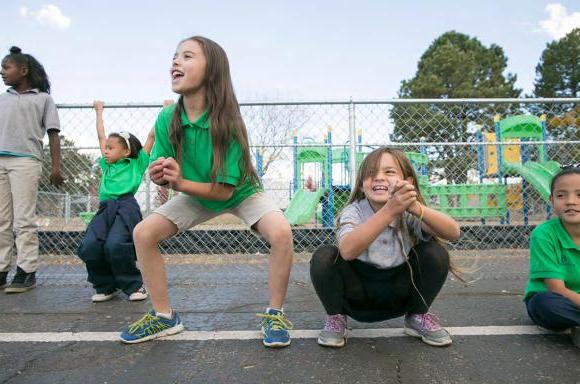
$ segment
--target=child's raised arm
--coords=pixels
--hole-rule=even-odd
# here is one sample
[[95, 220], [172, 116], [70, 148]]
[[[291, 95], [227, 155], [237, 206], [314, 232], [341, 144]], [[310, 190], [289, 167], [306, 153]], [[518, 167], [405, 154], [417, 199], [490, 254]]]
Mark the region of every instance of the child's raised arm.
[[96, 127], [99, 143], [101, 154], [103, 157], [105, 153], [107, 137], [106, 138], [104, 126], [103, 117], [104, 101], [94, 101], [94, 107], [96, 114]]
[[143, 149], [148, 155], [151, 153], [152, 148], [154, 144], [155, 136], [155, 127], [153, 127], [148, 134], [146, 141], [144, 144]]

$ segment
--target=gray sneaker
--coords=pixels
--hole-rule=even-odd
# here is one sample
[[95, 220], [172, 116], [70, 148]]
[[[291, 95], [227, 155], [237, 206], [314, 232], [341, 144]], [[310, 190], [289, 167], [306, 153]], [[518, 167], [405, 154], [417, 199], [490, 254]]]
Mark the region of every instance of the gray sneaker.
[[404, 332], [408, 335], [421, 338], [424, 343], [434, 346], [446, 346], [451, 344], [452, 340], [450, 334], [443, 328], [439, 324], [435, 315], [430, 312], [423, 314], [406, 315], [404, 322]]
[[576, 326], [571, 328], [571, 337], [572, 341], [576, 347], [580, 348], [580, 326]]
[[344, 346], [346, 342], [347, 328], [346, 330], [347, 322], [346, 316], [341, 314], [335, 315], [329, 315], [327, 316], [325, 325], [323, 329], [320, 333], [318, 339], [318, 344], [323, 346], [339, 348]]

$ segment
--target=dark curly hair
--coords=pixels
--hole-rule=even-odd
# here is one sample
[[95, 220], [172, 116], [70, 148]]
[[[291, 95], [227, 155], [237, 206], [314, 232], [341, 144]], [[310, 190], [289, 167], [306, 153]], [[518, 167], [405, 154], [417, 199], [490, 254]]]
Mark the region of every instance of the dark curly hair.
[[25, 67], [28, 69], [28, 73], [26, 77], [32, 87], [40, 90], [41, 92], [50, 93], [50, 83], [44, 67], [40, 63], [40, 62], [31, 55], [22, 53], [22, 50], [18, 47], [14, 46], [9, 49], [10, 53], [3, 58], [2, 63], [10, 60], [20, 67]]
[[114, 137], [118, 139], [119, 141], [125, 148], [130, 149], [130, 152], [129, 157], [135, 159], [138, 157], [138, 154], [143, 147], [141, 143], [138, 138], [133, 135], [134, 134], [129, 133], [129, 140], [130, 148], [127, 148], [127, 144], [125, 140], [120, 134], [121, 133], [111, 133], [110, 132], [109, 137]]

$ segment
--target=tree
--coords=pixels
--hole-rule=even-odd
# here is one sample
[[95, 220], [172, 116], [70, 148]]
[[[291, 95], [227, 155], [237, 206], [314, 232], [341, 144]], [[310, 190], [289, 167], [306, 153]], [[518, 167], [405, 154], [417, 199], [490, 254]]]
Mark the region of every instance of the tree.
[[[559, 40], [548, 43], [536, 68], [536, 76], [534, 93], [535, 97], [580, 97], [580, 28], [576, 28]], [[576, 103], [553, 104], [549, 110], [545, 111], [547, 118], [547, 130], [550, 139], [565, 141], [580, 140], [580, 105]], [[552, 158], [564, 163], [576, 161], [580, 155], [580, 148], [576, 145], [569, 147], [555, 146], [550, 154]]]
[[[402, 98], [431, 98], [442, 99], [465, 98], [511, 98], [518, 97], [522, 90], [515, 88], [516, 75], [509, 73], [505, 74], [507, 59], [502, 48], [494, 44], [486, 48], [478, 39], [452, 31], [443, 34], [434, 41], [420, 58], [415, 76], [411, 79], [402, 81], [398, 96]], [[446, 142], [450, 143], [472, 141], [474, 137], [469, 128], [475, 124], [492, 126], [495, 113], [507, 113], [508, 105], [497, 105], [493, 107], [488, 104], [396, 104], [391, 113], [394, 124], [393, 140], [404, 142]], [[466, 180], [467, 169], [475, 167], [476, 156], [469, 156], [465, 146], [440, 145], [429, 147], [430, 156], [433, 161], [432, 168], [445, 170], [440, 176], [445, 178], [450, 182], [462, 182]]]
[[250, 136], [250, 140], [253, 145], [260, 146], [256, 149], [262, 155], [262, 176], [266, 175], [274, 162], [282, 157], [285, 149], [287, 149], [286, 145], [291, 144], [292, 133], [296, 130], [300, 130], [309, 119], [309, 116], [303, 106], [299, 105], [286, 105], [267, 104], [263, 105], [254, 105], [244, 110], [244, 119]]
[[82, 153], [75, 147], [75, 143], [69, 139], [61, 139], [61, 155], [62, 159], [61, 164], [62, 173], [65, 180], [64, 185], [59, 188], [50, 185], [49, 178], [52, 168], [50, 151], [47, 146], [44, 152], [42, 173], [39, 184], [39, 188], [40, 192], [45, 194], [39, 196], [39, 212], [61, 212], [63, 203], [62, 197], [66, 193], [70, 194], [73, 198], [79, 195], [86, 196], [90, 195], [94, 196], [98, 196], [98, 192], [100, 176], [100, 171], [95, 165], [95, 157], [88, 154]]
[[539, 62], [536, 68], [536, 76], [534, 94], [537, 97], [580, 97], [580, 28], [576, 28], [559, 40], [548, 43], [542, 54]]

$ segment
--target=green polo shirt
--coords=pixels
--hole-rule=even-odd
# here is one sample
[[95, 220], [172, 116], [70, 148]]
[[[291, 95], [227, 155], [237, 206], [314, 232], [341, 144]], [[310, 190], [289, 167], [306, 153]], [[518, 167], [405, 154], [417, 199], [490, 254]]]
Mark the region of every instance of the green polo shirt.
[[99, 198], [101, 201], [108, 200], [116, 200], [121, 196], [128, 193], [135, 194], [140, 186], [144, 172], [147, 170], [149, 162], [149, 155], [141, 148], [136, 159], [130, 158], [124, 158], [114, 163], [108, 164], [103, 156], [98, 161], [102, 171], [101, 181], [99, 191]]
[[574, 242], [561, 223], [559, 218], [555, 218], [537, 226], [531, 234], [530, 243], [530, 274], [525, 293], [524, 300], [534, 293], [548, 291], [543, 279], [556, 279], [564, 281], [566, 287], [571, 290], [580, 293], [580, 248]]
[[[190, 122], [184, 110], [182, 111], [181, 120], [184, 133], [184, 137], [181, 170], [184, 178], [194, 182], [211, 183], [211, 171], [213, 164], [213, 148], [210, 130], [210, 119], [206, 111], [194, 122]], [[224, 161], [224, 174], [219, 172], [215, 181], [236, 186], [232, 197], [226, 201], [208, 200], [194, 197], [203, 207], [216, 212], [235, 207], [248, 197], [256, 193], [256, 189], [247, 178], [241, 185], [242, 172], [240, 165], [242, 161], [242, 154], [240, 146], [236, 140], [232, 140], [229, 144]], [[175, 104], [164, 108], [160, 113], [155, 124], [155, 142], [151, 156], [151, 163], [159, 157], [176, 157], [174, 150], [169, 141], [169, 127], [175, 108]]]

